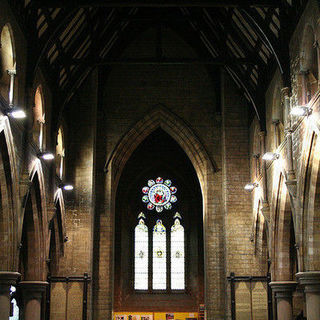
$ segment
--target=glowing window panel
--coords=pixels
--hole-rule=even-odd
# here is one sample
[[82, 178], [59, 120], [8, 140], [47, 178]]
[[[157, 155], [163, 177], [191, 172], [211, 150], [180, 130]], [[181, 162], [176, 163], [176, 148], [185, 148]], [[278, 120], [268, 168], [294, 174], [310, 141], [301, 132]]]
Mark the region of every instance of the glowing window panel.
[[164, 181], [164, 178], [159, 177], [155, 180], [149, 180], [146, 186], [141, 189], [143, 194], [142, 198], [142, 202], [146, 203], [148, 211], [149, 210], [157, 209], [155, 210], [162, 213], [163, 209], [170, 210], [172, 207], [172, 203], [175, 203], [177, 201], [177, 197], [174, 195], [177, 191], [177, 187], [173, 186], [171, 180], [168, 179]]
[[184, 228], [180, 223], [179, 219], [175, 219], [174, 225], [171, 228], [171, 290], [185, 290], [185, 257]]
[[155, 290], [166, 290], [166, 279], [167, 275], [166, 270], [166, 229], [163, 225], [161, 220], [157, 220], [156, 224], [153, 229], [153, 267], [152, 288]]
[[139, 219], [139, 224], [135, 228], [135, 253], [134, 276], [134, 290], [148, 290], [148, 228], [145, 224], [143, 219]]
[[[12, 302], [13, 310], [13, 315], [9, 317], [9, 320], [19, 320], [19, 308], [17, 304], [17, 302], [15, 298], [14, 298], [10, 301]], [[11, 286], [10, 289], [10, 293], [11, 297], [16, 291], [16, 288], [13, 286]]]

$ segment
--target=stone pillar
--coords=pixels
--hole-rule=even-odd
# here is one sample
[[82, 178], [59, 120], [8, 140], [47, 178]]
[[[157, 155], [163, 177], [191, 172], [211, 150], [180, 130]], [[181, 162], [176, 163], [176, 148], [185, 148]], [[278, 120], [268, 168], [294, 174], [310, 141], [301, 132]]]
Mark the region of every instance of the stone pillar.
[[311, 271], [307, 272], [300, 272], [296, 274], [296, 276], [300, 284], [304, 287], [304, 291], [306, 298], [306, 311], [308, 320], [320, 320], [320, 271]]
[[277, 315], [277, 319], [280, 320], [292, 320], [293, 318], [292, 295], [292, 294], [296, 287], [297, 283], [293, 281], [278, 281], [274, 282], [270, 282], [270, 286], [275, 295]]
[[38, 320], [42, 319], [42, 312], [41, 308], [43, 301], [44, 294], [45, 294], [48, 283], [43, 281], [21, 281], [19, 285], [20, 292], [22, 297], [22, 312], [24, 320]]
[[11, 285], [16, 285], [16, 282], [20, 275], [19, 273], [15, 272], [11, 272], [1, 271], [0, 274], [0, 311], [1, 319], [9, 319], [10, 313], [10, 289]]

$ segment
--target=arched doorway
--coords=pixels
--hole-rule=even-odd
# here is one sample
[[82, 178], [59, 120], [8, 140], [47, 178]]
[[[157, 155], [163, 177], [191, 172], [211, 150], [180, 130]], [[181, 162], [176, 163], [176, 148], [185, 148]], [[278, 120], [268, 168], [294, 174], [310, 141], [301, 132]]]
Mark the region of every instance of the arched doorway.
[[[199, 305], [204, 302], [204, 282], [202, 204], [202, 198], [200, 186], [196, 173], [188, 157], [177, 143], [166, 133], [161, 129], [157, 129], [148, 136], [137, 148], [132, 154], [123, 170], [119, 183], [116, 196], [115, 237], [114, 302], [114, 311], [164, 312], [170, 310], [178, 312], [196, 312]], [[178, 200], [172, 204], [172, 208], [158, 212], [154, 209], [148, 211], [147, 206], [141, 199], [143, 195], [141, 190], [150, 178], [155, 180], [159, 176], [171, 180], [173, 185], [177, 187], [176, 196]], [[134, 231], [142, 212], [145, 217], [144, 221], [148, 229], [149, 239], [148, 243], [146, 272], [149, 284], [142, 290], [135, 288], [135, 269], [134, 248], [136, 244], [134, 238]], [[176, 262], [172, 256], [173, 243], [170, 237], [170, 231], [175, 221], [175, 216], [178, 211], [185, 234], [184, 241], [185, 255], [180, 257], [185, 259], [185, 286], [176, 291], [173, 285], [173, 270], [177, 267]], [[164, 250], [167, 256], [163, 257], [163, 286], [160, 290], [155, 285], [158, 275], [155, 265], [159, 259], [153, 258], [156, 247], [153, 240], [154, 234], [154, 227], [159, 219], [166, 231]]]

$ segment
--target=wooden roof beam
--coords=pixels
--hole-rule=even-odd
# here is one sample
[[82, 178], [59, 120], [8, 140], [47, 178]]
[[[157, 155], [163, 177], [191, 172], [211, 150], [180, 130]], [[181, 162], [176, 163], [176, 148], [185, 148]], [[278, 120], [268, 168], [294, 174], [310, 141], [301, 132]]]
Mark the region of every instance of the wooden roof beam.
[[38, 7], [49, 7], [51, 8], [72, 7], [139, 7], [163, 8], [168, 7], [237, 7], [279, 7], [279, 0], [129, 0], [71, 0], [67, 1], [61, 0], [34, 0], [34, 4]]
[[220, 66], [229, 65], [256, 65], [257, 61], [252, 58], [232, 58], [228, 59], [224, 58], [197, 59], [181, 58], [143, 58], [141, 59], [104, 59], [96, 61], [92, 61], [92, 59], [70, 59], [68, 63], [76, 65], [84, 63], [88, 65], [125, 65], [187, 65], [216, 65]]

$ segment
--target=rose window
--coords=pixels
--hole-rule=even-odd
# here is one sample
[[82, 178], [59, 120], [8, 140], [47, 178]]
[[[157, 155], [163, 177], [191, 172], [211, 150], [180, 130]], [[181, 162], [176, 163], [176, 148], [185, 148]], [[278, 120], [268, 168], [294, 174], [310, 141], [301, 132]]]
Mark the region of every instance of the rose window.
[[142, 187], [143, 198], [142, 196], [142, 201], [147, 204], [147, 209], [152, 210], [155, 208], [157, 212], [162, 212], [163, 208], [169, 211], [172, 207], [172, 203], [174, 203], [178, 200], [175, 194], [177, 191], [177, 187], [173, 186], [171, 180], [168, 179], [164, 181], [162, 177], [158, 177], [155, 182], [154, 180], [148, 180], [148, 186]]

